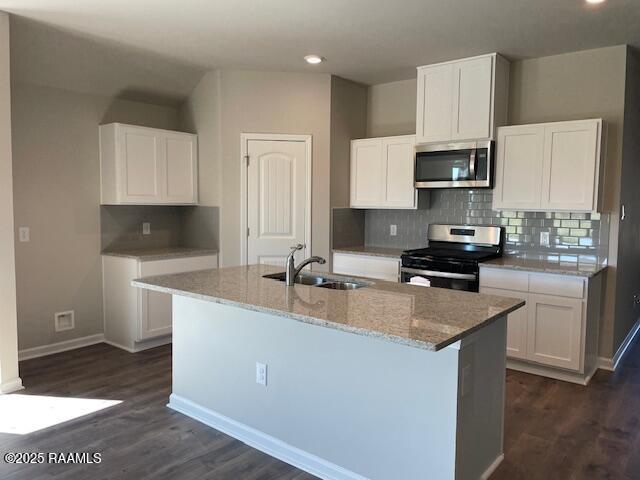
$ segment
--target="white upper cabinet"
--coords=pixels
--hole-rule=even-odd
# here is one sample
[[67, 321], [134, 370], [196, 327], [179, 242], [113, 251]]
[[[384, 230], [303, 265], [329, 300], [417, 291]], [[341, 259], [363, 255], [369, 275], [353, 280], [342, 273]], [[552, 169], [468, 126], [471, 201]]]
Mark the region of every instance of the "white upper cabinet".
[[414, 184], [415, 135], [353, 140], [351, 144], [351, 208], [397, 208], [412, 209], [416, 208], [416, 192]]
[[355, 140], [351, 142], [351, 175], [350, 182], [351, 206], [357, 206], [364, 207], [380, 205], [383, 201], [383, 172], [382, 149], [382, 138], [375, 138], [373, 139], [367, 139]]
[[597, 191], [599, 186], [600, 148], [602, 121], [586, 121], [566, 122], [547, 125], [545, 129], [545, 136], [543, 163], [542, 190], [542, 208], [548, 210], [580, 210], [589, 211], [597, 209]]
[[493, 208], [512, 208], [521, 210], [540, 209], [541, 199], [542, 158], [544, 145], [544, 126], [528, 126], [508, 127], [498, 129], [497, 152], [498, 161], [495, 170], [495, 189], [493, 197]]
[[101, 200], [101, 204], [197, 204], [197, 135], [121, 124], [108, 124], [100, 127]]
[[509, 63], [497, 54], [482, 56], [418, 68], [417, 85], [417, 143], [429, 143], [470, 140], [494, 139], [494, 127], [506, 123], [509, 74]]
[[419, 143], [446, 141], [452, 137], [453, 92], [454, 88], [453, 73], [453, 64], [445, 64], [418, 70], [417, 115], [417, 139]]
[[561, 211], [586, 212], [597, 211], [600, 206], [600, 195], [601, 143], [603, 126], [602, 119], [506, 127], [502, 127], [498, 131], [494, 201], [493, 209], [525, 209], [531, 211]]

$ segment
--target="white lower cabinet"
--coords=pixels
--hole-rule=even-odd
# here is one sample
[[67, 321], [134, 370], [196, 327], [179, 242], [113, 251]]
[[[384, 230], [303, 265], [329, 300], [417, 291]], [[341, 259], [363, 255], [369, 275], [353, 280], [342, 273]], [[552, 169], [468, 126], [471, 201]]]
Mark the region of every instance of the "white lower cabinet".
[[385, 257], [335, 252], [333, 255], [333, 273], [345, 275], [357, 276], [388, 281], [395, 282], [399, 282], [400, 266], [400, 258]]
[[[528, 324], [527, 305], [508, 315], [507, 326], [507, 356], [513, 358], [526, 359], [527, 355], [527, 336]], [[508, 297], [521, 299], [528, 302], [529, 301], [528, 294], [513, 291], [491, 288], [481, 288], [481, 293], [498, 296]]]
[[518, 272], [482, 266], [480, 270], [480, 293], [521, 299], [526, 301], [526, 305], [508, 316], [507, 347], [508, 367], [514, 369], [583, 384], [587, 383], [597, 368], [597, 353], [600, 304], [602, 293], [601, 274], [590, 278], [564, 275]]
[[218, 267], [217, 255], [212, 255], [149, 261], [126, 257], [103, 255], [102, 259], [103, 269], [103, 303], [105, 338], [107, 342], [131, 352], [138, 351], [165, 343], [169, 343], [172, 330], [172, 295], [141, 289], [132, 286], [131, 281], [138, 278], [214, 268]]
[[529, 297], [527, 337], [527, 359], [543, 364], [579, 371], [580, 369], [583, 310], [583, 301], [579, 299], [566, 298], [547, 295], [530, 294]]

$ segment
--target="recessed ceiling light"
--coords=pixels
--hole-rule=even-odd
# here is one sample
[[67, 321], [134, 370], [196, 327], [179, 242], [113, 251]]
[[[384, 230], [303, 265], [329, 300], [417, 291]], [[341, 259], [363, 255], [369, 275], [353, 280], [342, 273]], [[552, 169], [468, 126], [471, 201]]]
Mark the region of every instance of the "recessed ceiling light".
[[606, 1], [604, 0], [584, 0], [589, 4], [598, 4], [603, 3]]
[[312, 54], [313, 55], [308, 55], [304, 57], [305, 61], [310, 64], [318, 64], [324, 61], [324, 58], [318, 55]]

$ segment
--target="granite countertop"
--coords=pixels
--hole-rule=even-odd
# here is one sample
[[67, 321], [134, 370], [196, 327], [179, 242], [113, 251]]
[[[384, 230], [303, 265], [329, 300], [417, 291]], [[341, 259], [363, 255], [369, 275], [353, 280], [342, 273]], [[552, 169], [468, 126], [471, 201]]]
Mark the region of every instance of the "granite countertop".
[[[282, 268], [265, 265], [246, 266], [206, 270], [145, 278], [132, 281], [134, 286], [286, 317], [302, 322], [340, 330], [433, 351], [438, 351], [524, 305], [523, 300], [452, 290], [417, 286], [382, 281], [368, 282], [369, 286], [355, 290], [341, 291], [297, 284], [288, 288], [280, 281], [262, 278], [266, 274], [280, 272]], [[321, 274], [330, 278], [345, 278], [337, 275]]]
[[164, 247], [162, 248], [130, 249], [122, 249], [106, 250], [101, 253], [103, 255], [136, 259], [140, 261], [150, 261], [177, 258], [185, 258], [190, 257], [214, 255], [218, 253], [218, 249], [212, 249], [185, 247]]
[[357, 254], [359, 255], [376, 256], [399, 259], [405, 250], [404, 249], [380, 247], [364, 246], [354, 246], [350, 247], [334, 248], [332, 252], [341, 253]]
[[593, 277], [606, 269], [607, 265], [596, 263], [585, 263], [577, 261], [568, 261], [562, 260], [558, 255], [548, 256], [543, 255], [535, 256], [524, 256], [509, 255], [482, 263], [483, 266], [502, 269], [544, 273], [579, 276], [586, 277]]

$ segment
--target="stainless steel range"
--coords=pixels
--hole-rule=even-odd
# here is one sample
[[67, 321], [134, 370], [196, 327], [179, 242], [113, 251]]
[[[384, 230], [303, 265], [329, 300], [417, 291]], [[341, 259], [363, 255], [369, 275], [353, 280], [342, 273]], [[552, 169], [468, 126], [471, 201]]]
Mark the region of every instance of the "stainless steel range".
[[467, 226], [430, 224], [427, 236], [429, 243], [427, 248], [405, 251], [401, 258], [401, 282], [444, 288], [477, 292], [479, 285], [479, 263], [484, 261], [502, 256], [504, 244], [504, 232], [501, 227], [489, 226]]

